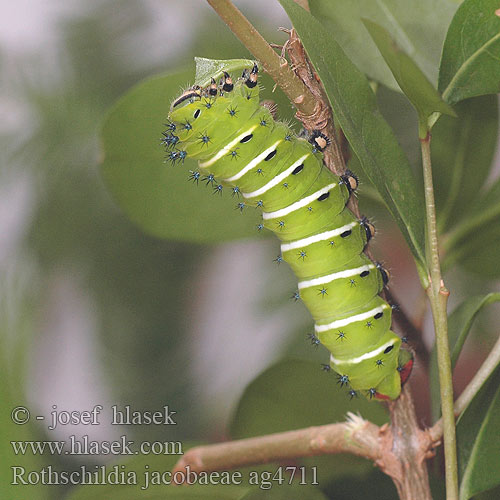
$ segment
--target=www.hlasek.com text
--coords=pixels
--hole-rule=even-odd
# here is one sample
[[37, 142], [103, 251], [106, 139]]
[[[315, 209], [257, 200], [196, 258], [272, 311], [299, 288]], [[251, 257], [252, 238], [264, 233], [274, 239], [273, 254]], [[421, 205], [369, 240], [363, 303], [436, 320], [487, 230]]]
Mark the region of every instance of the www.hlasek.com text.
[[72, 434], [67, 441], [11, 441], [12, 449], [15, 455], [24, 455], [28, 454], [39, 455], [47, 454], [52, 455], [87, 455], [91, 456], [104, 455], [179, 455], [184, 454], [182, 442], [178, 441], [143, 441], [136, 444], [133, 440], [128, 440], [126, 435], [122, 435], [119, 439], [112, 441], [100, 441], [90, 439], [88, 435], [78, 437]]

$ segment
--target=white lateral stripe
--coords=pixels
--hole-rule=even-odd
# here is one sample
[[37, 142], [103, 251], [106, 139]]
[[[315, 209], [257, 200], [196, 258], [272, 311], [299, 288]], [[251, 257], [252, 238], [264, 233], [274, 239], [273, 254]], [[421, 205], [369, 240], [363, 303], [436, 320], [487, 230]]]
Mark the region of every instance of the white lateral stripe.
[[336, 183], [332, 183], [312, 194], [282, 209], [272, 212], [262, 212], [263, 219], [271, 219], [284, 216], [290, 213], [308, 205], [314, 201], [322, 195], [328, 192], [332, 189], [338, 185]]
[[241, 170], [236, 174], [230, 178], [224, 179], [227, 182], [233, 182], [239, 179], [246, 174], [246, 173], [254, 168], [262, 161], [273, 151], [275, 150], [277, 146], [283, 140], [277, 140], [273, 145], [268, 148], [263, 152], [252, 160]]
[[266, 184], [257, 190], [253, 192], [247, 193], [242, 193], [244, 198], [252, 198], [260, 195], [264, 193], [273, 187], [278, 184], [284, 179], [290, 175], [310, 154], [307, 154], [303, 156], [287, 169], [276, 176], [270, 181]]
[[212, 165], [217, 161], [236, 145], [238, 142], [257, 128], [257, 124], [235, 138], [224, 147], [219, 150], [213, 157], [203, 163], [199, 163], [199, 167], [206, 168]]
[[333, 230], [328, 231], [321, 233], [299, 240], [293, 241], [289, 243], [285, 243], [281, 245], [281, 252], [283, 253], [287, 251], [296, 249], [300, 248], [304, 248], [314, 243], [330, 239], [343, 233], [351, 229], [360, 223], [357, 221], [355, 221], [350, 223]]
[[334, 321], [328, 324], [320, 325], [315, 325], [315, 332], [319, 333], [338, 328], [346, 326], [353, 323], [367, 319], [374, 316], [379, 313], [383, 313], [384, 309], [388, 309], [390, 307], [387, 305], [383, 305], [363, 313], [339, 320]]
[[360, 274], [365, 271], [376, 268], [374, 264], [369, 264], [357, 268], [349, 269], [317, 278], [305, 281], [299, 282], [298, 285], [299, 290], [301, 289], [324, 284], [341, 278], [345, 278]]
[[356, 364], [361, 362], [372, 358], [382, 353], [385, 349], [394, 344], [395, 340], [390, 340], [378, 348], [357, 357], [349, 359], [340, 360], [336, 358], [332, 355], [330, 357], [331, 362], [338, 365], [347, 364]]

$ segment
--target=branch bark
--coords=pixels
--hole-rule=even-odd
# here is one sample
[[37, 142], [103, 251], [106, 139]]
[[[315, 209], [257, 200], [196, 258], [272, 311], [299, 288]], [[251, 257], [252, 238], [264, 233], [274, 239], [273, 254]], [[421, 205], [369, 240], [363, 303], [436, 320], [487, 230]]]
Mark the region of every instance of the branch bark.
[[[324, 151], [324, 161], [326, 165], [331, 171], [337, 175], [343, 174], [346, 170], [345, 161], [340, 144], [329, 103], [321, 83], [308, 59], [303, 46], [298, 36], [293, 28], [290, 30], [282, 29], [289, 34], [289, 38], [284, 47], [290, 58], [291, 66], [294, 72], [307, 88], [314, 97], [315, 101], [315, 112], [311, 115], [306, 115], [299, 110], [297, 111], [296, 116], [302, 123], [306, 130], [318, 130], [324, 133], [329, 139], [330, 143]], [[359, 211], [357, 207], [357, 199], [355, 204], [349, 207], [359, 218]]]
[[267, 42], [230, 0], [206, 0], [244, 45], [261, 63], [265, 70], [281, 88], [300, 112], [307, 116], [315, 113], [316, 103], [314, 98], [305, 86], [286, 63], [285, 64]]
[[287, 460], [298, 457], [313, 456], [326, 454], [349, 453], [376, 461], [380, 459], [379, 427], [372, 423], [354, 415], [349, 415], [348, 421], [344, 423], [338, 423], [246, 439], [225, 443], [196, 447], [189, 450], [175, 466], [173, 473], [184, 469], [188, 464], [193, 471], [205, 471], [224, 470], [237, 467]]
[[172, 472], [182, 471], [188, 466], [194, 472], [223, 470], [278, 461], [281, 462], [307, 456], [317, 456], [327, 454], [349, 453], [371, 460], [384, 472], [392, 478], [402, 500], [431, 500], [426, 464], [425, 460], [433, 455], [431, 448], [435, 444], [431, 441], [429, 433], [418, 429], [413, 403], [408, 388], [404, 388], [398, 401], [388, 403], [392, 421], [392, 426], [385, 425], [381, 427], [350, 413], [347, 422], [314, 427], [225, 443], [196, 447], [189, 450], [178, 462]]
[[426, 460], [433, 456], [431, 441], [427, 433], [419, 428], [416, 417], [414, 406], [408, 386], [404, 386], [400, 396], [396, 401], [388, 403], [391, 416], [392, 444], [390, 452], [382, 450], [382, 457], [389, 462], [378, 466], [393, 479], [399, 495], [402, 500], [432, 500], [431, 492], [429, 484]]

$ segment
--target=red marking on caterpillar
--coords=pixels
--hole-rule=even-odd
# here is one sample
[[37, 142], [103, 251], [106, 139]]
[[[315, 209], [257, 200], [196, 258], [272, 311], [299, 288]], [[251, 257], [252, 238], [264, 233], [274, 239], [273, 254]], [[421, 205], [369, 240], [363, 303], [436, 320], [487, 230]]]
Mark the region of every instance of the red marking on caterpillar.
[[410, 359], [401, 369], [400, 371], [401, 385], [404, 385], [408, 379], [412, 371], [412, 369], [414, 364], [414, 360]]

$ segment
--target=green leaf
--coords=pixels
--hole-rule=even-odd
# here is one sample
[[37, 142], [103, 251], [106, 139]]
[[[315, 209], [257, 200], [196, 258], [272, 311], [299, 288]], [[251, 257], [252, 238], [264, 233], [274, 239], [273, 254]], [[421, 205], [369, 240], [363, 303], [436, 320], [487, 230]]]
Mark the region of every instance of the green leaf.
[[452, 108], [442, 100], [440, 95], [420, 69], [411, 58], [398, 47], [396, 43], [385, 29], [377, 24], [367, 19], [363, 19], [363, 22], [404, 94], [406, 95], [415, 108], [419, 116], [419, 121], [421, 125], [420, 135], [423, 139], [431, 127], [428, 125], [430, 116], [435, 112], [446, 114], [450, 116], [457, 116]]
[[467, 500], [479, 493], [492, 488], [500, 484], [500, 469], [498, 465], [498, 459], [500, 455], [500, 368], [497, 367], [495, 371], [487, 380], [457, 421], [457, 436], [460, 491], [460, 500]]
[[[290, 485], [287, 484], [290, 478], [286, 471], [286, 466], [282, 466], [284, 484], [280, 485], [270, 480], [264, 484], [263, 489], [252, 489], [238, 500], [329, 500], [319, 489], [304, 484]], [[296, 480], [300, 482], [300, 469], [296, 469], [295, 476]], [[305, 469], [307, 482], [307, 473], [311, 474], [310, 470]], [[271, 473], [271, 477], [276, 473], [276, 469]]]
[[498, 93], [500, 89], [500, 18], [498, 14], [499, 4], [497, 0], [465, 0], [458, 9], [452, 21], [445, 40], [440, 68], [438, 88], [445, 100], [452, 104], [467, 98], [481, 95]]
[[483, 492], [480, 494], [475, 496], [473, 500], [498, 500], [499, 497], [500, 499], [500, 486], [498, 486], [490, 490]]
[[498, 117], [497, 98], [493, 96], [483, 96], [462, 101], [455, 106], [459, 120], [443, 116], [433, 128], [431, 145], [433, 172], [439, 227], [441, 232], [463, 219], [477, 201], [480, 190], [490, 173], [497, 144], [498, 130]]
[[[415, 109], [404, 95], [400, 92], [394, 92], [381, 86], [377, 90], [376, 95], [378, 106], [382, 114], [392, 129], [399, 143], [405, 152], [414, 170], [421, 178], [421, 148], [420, 141], [417, 140], [418, 134], [418, 116]], [[419, 178], [419, 189], [423, 189], [423, 184]]]
[[471, 272], [475, 273], [488, 280], [494, 280], [500, 278], [500, 268], [498, 264], [498, 249], [500, 246], [500, 213], [497, 213], [497, 217], [492, 221], [491, 225], [480, 228], [475, 232], [470, 235], [471, 243], [460, 248], [457, 259], [464, 268]]
[[451, 265], [458, 263], [469, 271], [478, 275], [487, 280], [494, 280], [500, 278], [500, 269], [498, 265], [498, 255], [497, 251], [500, 246], [500, 215], [495, 218], [490, 226], [484, 226], [470, 233], [470, 240], [454, 252], [447, 255], [447, 260], [444, 261], [447, 270]]
[[470, 331], [472, 324], [479, 313], [484, 307], [496, 302], [500, 302], [500, 293], [490, 293], [486, 295], [471, 297], [462, 302], [450, 315], [448, 324], [450, 349], [451, 353], [452, 369], [455, 366], [464, 343]]
[[192, 72], [183, 72], [173, 75], [159, 75], [140, 83], [119, 100], [108, 114], [102, 130], [103, 160], [101, 171], [107, 186], [121, 209], [143, 230], [158, 237], [184, 241], [209, 243], [257, 235], [256, 226], [261, 216], [255, 211], [241, 214], [235, 207], [236, 203], [230, 196], [214, 196], [211, 188], [202, 184], [198, 186], [189, 181], [189, 170], [198, 167], [196, 162], [186, 160], [183, 164], [173, 166], [164, 163], [164, 151], [159, 143], [171, 100], [179, 94], [179, 90], [192, 76]]
[[497, 250], [500, 243], [500, 179], [497, 179], [485, 195], [480, 197], [465, 219], [450, 233], [444, 243], [443, 247], [446, 251], [445, 257], [443, 261], [443, 267], [447, 269], [454, 264], [459, 263], [468, 269], [489, 279], [493, 279], [500, 276], [500, 269], [497, 258]]
[[[326, 424], [345, 421], [347, 412], [359, 413], [366, 419], [378, 424], [387, 422], [387, 414], [383, 406], [375, 402], [371, 402], [362, 397], [350, 399], [346, 390], [340, 389], [333, 374], [322, 371], [318, 363], [299, 360], [285, 360], [267, 369], [249, 384], [239, 402], [230, 427], [231, 436], [235, 439], [244, 438]], [[318, 466], [318, 477], [321, 484], [336, 476], [366, 472], [372, 468], [370, 462], [354, 457], [332, 455], [303, 459], [304, 464]]]
[[142, 490], [141, 485], [137, 486], [133, 485], [126, 486], [114, 485], [107, 487], [95, 486], [91, 486], [79, 488], [75, 493], [67, 497], [67, 500], [94, 500], [97, 498], [108, 500], [214, 500], [239, 500], [246, 490], [244, 488], [228, 485], [215, 486], [209, 485], [191, 485], [187, 487], [166, 485], [162, 485], [153, 489]]
[[[0, 299], [0, 399], [2, 403], [0, 411], [0, 479], [2, 500], [16, 500], [20, 498], [28, 498], [32, 500], [48, 500], [56, 497], [56, 487], [48, 485], [41, 487], [35, 483], [21, 484], [12, 484], [14, 472], [12, 466], [22, 467], [26, 472], [39, 471], [48, 466], [53, 461], [49, 455], [32, 453], [16, 454], [11, 444], [14, 441], [37, 441], [47, 438], [32, 412], [30, 421], [20, 426], [13, 421], [12, 412], [18, 406], [30, 407], [29, 399], [26, 395], [27, 381], [26, 375], [29, 371], [29, 346], [33, 344], [33, 332], [35, 328], [33, 317], [33, 307], [28, 299], [23, 297], [19, 281], [14, 280], [15, 286], [11, 286], [8, 301], [5, 287]], [[9, 310], [15, 314], [9, 314]]]
[[362, 17], [368, 18], [386, 29], [396, 41], [398, 45], [415, 61], [432, 83], [437, 83], [439, 62], [443, 43], [449, 24], [457, 7], [455, 2], [448, 0], [320, 0], [308, 0], [311, 12], [333, 36], [353, 63], [370, 78], [375, 80], [398, 92], [399, 87], [388, 69], [383, 63], [379, 52], [360, 21]]
[[[372, 470], [367, 474], [341, 477], [331, 482], [323, 489], [330, 499], [335, 500], [401, 500], [393, 483], [389, 477], [376, 468], [372, 467]], [[439, 499], [433, 496], [433, 500]]]
[[360, 397], [351, 400], [346, 391], [339, 388], [334, 374], [323, 372], [317, 363], [299, 360], [285, 360], [274, 365], [260, 374], [245, 390], [238, 406], [230, 428], [232, 437], [236, 439], [256, 436], [276, 432], [281, 432], [316, 425], [321, 425], [344, 420], [348, 411], [361, 414], [375, 423], [384, 423], [388, 418], [383, 406]]
[[217, 81], [222, 75], [224, 71], [230, 73], [238, 74], [245, 68], [252, 68], [254, 64], [254, 61], [245, 59], [219, 60], [195, 57], [196, 69], [195, 84], [204, 87], [210, 84], [212, 78]]
[[[496, 302], [500, 302], [500, 293], [490, 293], [485, 295], [470, 297], [457, 306], [449, 316], [448, 323], [448, 327], [449, 343], [451, 355], [452, 369], [454, 368], [466, 339], [477, 316], [482, 310], [486, 306]], [[431, 355], [429, 376], [431, 380], [431, 394], [433, 417], [438, 418], [440, 410], [440, 403], [436, 345], [434, 345]]]
[[375, 97], [364, 75], [351, 63], [342, 50], [325, 29], [314, 17], [291, 0], [280, 0], [298, 33], [311, 60], [321, 79], [333, 109], [335, 117], [360, 161], [365, 172], [379, 192], [406, 239], [412, 252], [421, 268], [425, 268], [424, 247], [424, 207], [422, 194], [417, 188], [417, 184], [408, 161], [389, 126], [378, 111]]
[[2, 403], [0, 414], [0, 481], [3, 500], [15, 500], [19, 498], [28, 498], [32, 500], [48, 500], [54, 497], [56, 493], [54, 486], [40, 486], [32, 483], [22, 484], [23, 483], [12, 484], [14, 473], [13, 467], [23, 468], [25, 472], [24, 478], [32, 471], [39, 471], [50, 465], [51, 460], [47, 455], [42, 456], [28, 452], [24, 454], [16, 454], [12, 447], [11, 442], [16, 441], [35, 441], [48, 438], [43, 436], [32, 422], [34, 418], [26, 425], [16, 425], [12, 420], [11, 412], [19, 405], [30, 407], [21, 391], [14, 392], [7, 385], [8, 380], [3, 372], [0, 384], [0, 395]]

